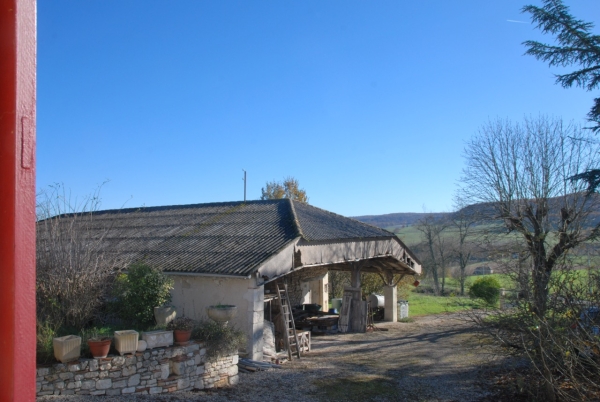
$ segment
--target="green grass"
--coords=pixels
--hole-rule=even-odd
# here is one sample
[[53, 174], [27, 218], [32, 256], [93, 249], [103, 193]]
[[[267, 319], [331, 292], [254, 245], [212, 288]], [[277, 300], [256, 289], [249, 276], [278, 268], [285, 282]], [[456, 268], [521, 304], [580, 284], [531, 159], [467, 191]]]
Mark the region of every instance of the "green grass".
[[481, 307], [480, 303], [467, 297], [445, 297], [413, 292], [409, 298], [409, 317], [422, 316], [439, 314], [447, 312], [453, 312], [471, 309]]

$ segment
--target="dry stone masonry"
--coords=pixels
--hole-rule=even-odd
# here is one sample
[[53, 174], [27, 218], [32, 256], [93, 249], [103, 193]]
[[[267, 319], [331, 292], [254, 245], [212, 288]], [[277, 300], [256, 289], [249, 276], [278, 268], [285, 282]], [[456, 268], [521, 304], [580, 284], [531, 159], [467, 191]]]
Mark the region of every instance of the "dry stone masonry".
[[37, 396], [50, 395], [98, 395], [157, 394], [228, 386], [238, 384], [238, 355], [207, 359], [205, 346], [201, 343], [191, 341], [189, 345], [155, 349], [124, 356], [112, 356], [96, 359], [81, 359], [70, 363], [54, 365], [37, 369]]

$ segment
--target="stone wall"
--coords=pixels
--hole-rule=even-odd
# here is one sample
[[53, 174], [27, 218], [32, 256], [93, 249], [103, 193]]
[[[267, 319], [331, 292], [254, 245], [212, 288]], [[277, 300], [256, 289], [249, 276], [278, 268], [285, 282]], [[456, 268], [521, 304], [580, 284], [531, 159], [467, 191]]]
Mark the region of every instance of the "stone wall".
[[202, 343], [191, 342], [186, 346], [179, 346], [164, 348], [158, 348], [130, 355], [93, 359], [82, 359], [64, 364], [56, 364], [51, 367], [41, 367], [37, 369], [37, 396], [48, 395], [104, 395], [141, 394], [154, 394], [220, 387], [238, 384], [238, 355], [234, 355], [210, 360], [206, 358], [206, 350]]
[[[329, 269], [322, 267], [310, 267], [299, 269], [291, 273], [286, 276], [288, 284], [288, 291], [291, 305], [293, 306], [302, 304], [302, 299], [303, 293], [302, 286], [302, 282], [307, 279], [314, 278], [327, 273]], [[325, 306], [325, 310], [328, 308]]]

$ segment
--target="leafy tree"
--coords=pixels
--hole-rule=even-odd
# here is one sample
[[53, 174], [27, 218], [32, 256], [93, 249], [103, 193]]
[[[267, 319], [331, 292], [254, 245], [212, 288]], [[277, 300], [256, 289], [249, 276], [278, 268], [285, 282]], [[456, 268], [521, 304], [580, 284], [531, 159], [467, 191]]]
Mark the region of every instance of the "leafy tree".
[[[558, 45], [551, 45], [533, 41], [527, 41], [523, 43], [528, 49], [525, 53], [545, 62], [548, 62], [550, 66], [565, 66], [577, 65], [582, 68], [570, 73], [556, 75], [556, 82], [566, 88], [575, 84], [590, 91], [599, 86], [600, 82], [600, 35], [593, 35], [591, 29], [595, 26], [591, 23], [574, 18], [569, 12], [569, 8], [563, 4], [561, 0], [543, 0], [544, 6], [540, 7], [528, 5], [523, 8], [523, 12], [531, 13], [532, 22], [537, 23], [537, 27], [545, 34], [555, 35]], [[596, 124], [591, 129], [595, 132], [600, 131], [600, 98], [595, 98], [593, 106], [588, 114], [589, 121]]]
[[298, 180], [293, 177], [289, 176], [281, 182], [273, 181], [266, 183], [266, 186], [261, 189], [262, 194], [261, 196], [261, 200], [276, 199], [288, 198], [297, 201], [308, 203], [308, 198], [304, 189], [300, 189]]
[[127, 322], [131, 322], [142, 325], [149, 325], [153, 322], [154, 316], [154, 307], [160, 306], [172, 300], [170, 292], [173, 288], [173, 280], [167, 276], [160, 270], [149, 266], [143, 263], [138, 263], [131, 266], [128, 270], [127, 274], [122, 274], [117, 277], [113, 293], [116, 298], [114, 305], [120, 318]]

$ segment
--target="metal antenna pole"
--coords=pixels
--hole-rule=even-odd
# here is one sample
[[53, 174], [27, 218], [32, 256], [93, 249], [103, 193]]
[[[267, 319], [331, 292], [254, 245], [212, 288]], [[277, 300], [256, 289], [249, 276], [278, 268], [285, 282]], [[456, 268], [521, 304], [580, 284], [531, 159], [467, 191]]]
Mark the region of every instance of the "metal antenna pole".
[[243, 177], [244, 185], [244, 202], [246, 202], [246, 182], [247, 172], [243, 169], [242, 169], [244, 172], [244, 179]]

